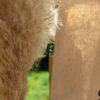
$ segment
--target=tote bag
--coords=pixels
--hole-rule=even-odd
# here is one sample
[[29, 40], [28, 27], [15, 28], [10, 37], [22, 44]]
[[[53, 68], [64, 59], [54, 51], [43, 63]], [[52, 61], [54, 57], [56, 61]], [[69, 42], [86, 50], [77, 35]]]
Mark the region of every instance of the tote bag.
[[51, 92], [50, 99], [53, 100], [100, 100], [100, 1], [98, 0], [65, 0], [61, 7], [60, 6], [59, 14], [63, 24], [59, 29], [57, 33], [55, 45], [55, 51], [54, 55], [52, 71], [51, 84]]

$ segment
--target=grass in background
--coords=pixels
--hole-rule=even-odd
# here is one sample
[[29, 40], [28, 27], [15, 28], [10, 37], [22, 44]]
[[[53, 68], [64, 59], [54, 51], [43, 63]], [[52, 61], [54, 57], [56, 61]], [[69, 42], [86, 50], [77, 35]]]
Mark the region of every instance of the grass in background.
[[49, 73], [47, 72], [37, 72], [39, 73], [34, 72], [32, 73], [30, 73], [28, 77], [28, 89], [29, 87], [28, 92], [26, 98], [26, 100], [49, 100]]

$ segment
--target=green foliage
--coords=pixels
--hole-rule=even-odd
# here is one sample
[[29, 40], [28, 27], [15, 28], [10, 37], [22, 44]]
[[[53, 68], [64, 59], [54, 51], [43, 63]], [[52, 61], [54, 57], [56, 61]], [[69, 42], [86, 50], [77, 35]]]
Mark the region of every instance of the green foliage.
[[26, 100], [49, 100], [49, 76], [48, 72], [44, 72], [36, 73], [37, 72], [29, 74], [28, 79], [28, 89], [29, 87], [28, 92], [26, 98]]

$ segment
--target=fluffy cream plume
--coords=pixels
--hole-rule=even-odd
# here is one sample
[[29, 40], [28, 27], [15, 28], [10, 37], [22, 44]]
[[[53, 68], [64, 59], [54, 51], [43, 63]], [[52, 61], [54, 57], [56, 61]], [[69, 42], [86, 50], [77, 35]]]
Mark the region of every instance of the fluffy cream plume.
[[54, 16], [51, 9], [49, 8], [55, 9], [55, 5], [53, 1], [54, 0], [0, 0], [0, 100], [23, 100], [25, 95], [27, 86], [26, 85], [27, 72], [28, 72], [34, 62], [37, 58], [42, 56], [44, 52], [48, 42], [50, 38], [50, 31], [55, 32], [56, 28], [56, 26], [54, 20]]

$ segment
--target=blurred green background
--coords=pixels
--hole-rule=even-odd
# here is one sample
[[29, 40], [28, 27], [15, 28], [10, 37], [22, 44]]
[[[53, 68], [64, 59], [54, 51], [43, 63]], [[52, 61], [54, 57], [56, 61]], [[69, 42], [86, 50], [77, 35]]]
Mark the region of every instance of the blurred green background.
[[49, 76], [48, 72], [42, 72], [36, 73], [37, 72], [29, 74], [28, 79], [28, 92], [26, 98], [26, 100], [49, 100]]
[[[28, 91], [26, 97], [26, 99], [24, 100], [49, 100], [49, 79], [48, 64], [48, 56], [46, 57], [40, 61], [40, 60], [37, 61], [33, 66], [33, 67], [29, 73], [27, 80], [28, 80]], [[38, 66], [37, 68], [37, 64], [38, 62]]]

